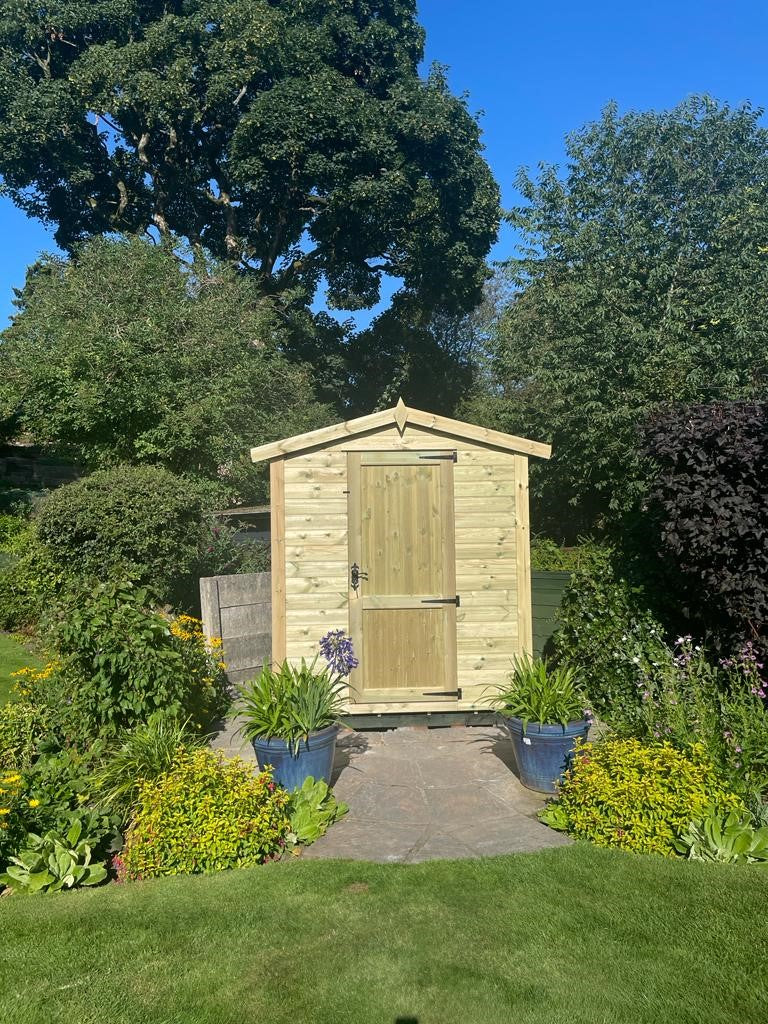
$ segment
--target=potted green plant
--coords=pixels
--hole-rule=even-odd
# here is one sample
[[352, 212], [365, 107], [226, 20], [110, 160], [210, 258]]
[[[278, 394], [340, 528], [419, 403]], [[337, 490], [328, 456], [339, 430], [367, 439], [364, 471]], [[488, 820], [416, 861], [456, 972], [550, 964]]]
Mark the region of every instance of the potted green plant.
[[[299, 788], [309, 776], [330, 783], [336, 742], [345, 703], [344, 677], [357, 665], [351, 642], [342, 629], [328, 632], [320, 642], [320, 652], [309, 665], [303, 658], [297, 667], [286, 660], [276, 669], [265, 663], [258, 677], [238, 688], [240, 699], [236, 713], [243, 719], [239, 732], [252, 742], [260, 768], [272, 765], [274, 780], [289, 790]], [[321, 668], [316, 664], [321, 653], [328, 664]]]
[[592, 717], [574, 669], [566, 666], [550, 667], [546, 660], [525, 656], [515, 659], [508, 683], [490, 701], [498, 710], [512, 740], [520, 778], [526, 787], [549, 794], [557, 792], [557, 785], [572, 755], [577, 738], [586, 740]]

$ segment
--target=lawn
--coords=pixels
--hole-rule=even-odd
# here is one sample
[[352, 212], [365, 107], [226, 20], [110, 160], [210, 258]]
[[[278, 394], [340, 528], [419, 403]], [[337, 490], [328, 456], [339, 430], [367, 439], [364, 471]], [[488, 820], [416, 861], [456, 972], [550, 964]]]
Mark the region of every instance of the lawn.
[[768, 873], [757, 868], [703, 865], [623, 854], [578, 845], [530, 855], [406, 866], [343, 862], [292, 862], [210, 876], [148, 881], [58, 896], [9, 898], [0, 902], [0, 929], [6, 961], [0, 976], [0, 1020], [23, 1024], [104, 1024], [458, 1024], [655, 1024], [659, 1022], [763, 1024], [768, 1019], [767, 926]]
[[0, 704], [4, 703], [10, 695], [14, 681], [11, 677], [12, 673], [25, 666], [42, 667], [42, 661], [28, 646], [7, 633], [0, 632]]

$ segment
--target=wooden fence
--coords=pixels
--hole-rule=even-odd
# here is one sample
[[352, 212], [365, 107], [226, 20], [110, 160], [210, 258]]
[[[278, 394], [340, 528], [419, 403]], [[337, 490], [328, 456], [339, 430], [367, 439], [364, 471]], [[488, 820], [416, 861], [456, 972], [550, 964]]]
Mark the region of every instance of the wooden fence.
[[204, 631], [207, 636], [220, 636], [223, 642], [223, 658], [227, 664], [227, 674], [230, 682], [240, 682], [254, 676], [261, 667], [265, 658], [271, 658], [271, 573], [252, 573], [209, 577], [200, 579], [201, 608]]

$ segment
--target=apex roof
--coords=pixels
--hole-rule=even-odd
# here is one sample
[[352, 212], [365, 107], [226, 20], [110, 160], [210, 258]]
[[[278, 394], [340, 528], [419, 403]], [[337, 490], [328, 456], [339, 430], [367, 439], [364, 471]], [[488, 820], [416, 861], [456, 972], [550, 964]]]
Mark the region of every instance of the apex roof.
[[408, 423], [434, 430], [444, 435], [468, 440], [517, 453], [548, 459], [551, 454], [551, 446], [543, 443], [411, 408], [400, 399], [395, 407], [267, 444], [252, 448], [250, 454], [253, 462], [272, 460], [312, 448], [319, 447], [347, 437], [352, 437], [373, 430], [386, 428], [394, 423], [402, 436]]

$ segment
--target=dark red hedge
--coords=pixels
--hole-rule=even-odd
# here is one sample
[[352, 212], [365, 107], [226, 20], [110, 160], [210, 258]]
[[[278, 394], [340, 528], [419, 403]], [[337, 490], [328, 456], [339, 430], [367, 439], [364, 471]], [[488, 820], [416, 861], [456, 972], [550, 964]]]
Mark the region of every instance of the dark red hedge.
[[655, 461], [658, 471], [648, 508], [658, 525], [662, 556], [670, 569], [678, 569], [679, 595], [697, 625], [728, 646], [746, 639], [768, 639], [768, 402], [726, 401], [673, 410], [657, 416], [646, 429], [646, 453]]

